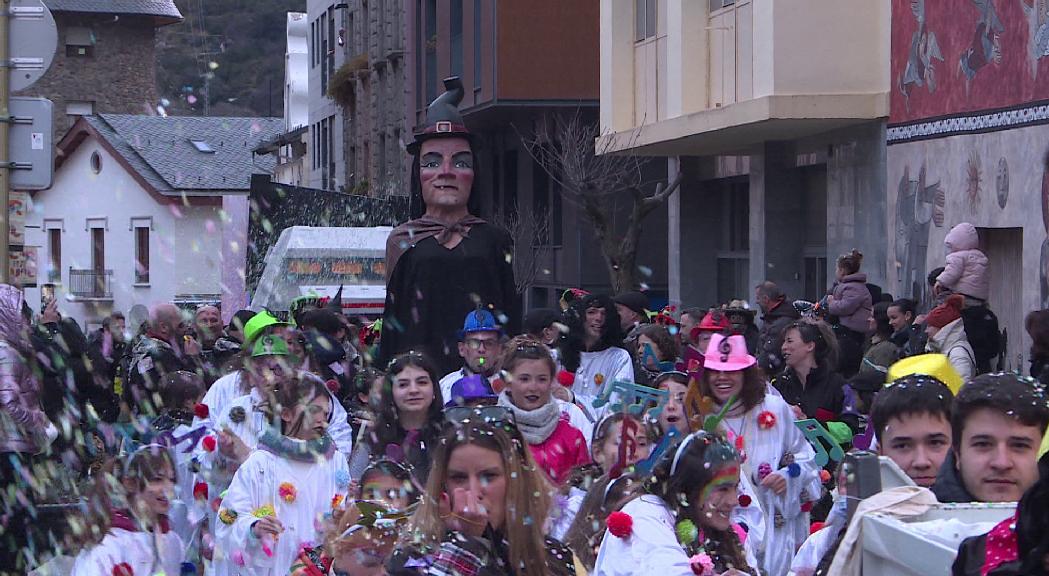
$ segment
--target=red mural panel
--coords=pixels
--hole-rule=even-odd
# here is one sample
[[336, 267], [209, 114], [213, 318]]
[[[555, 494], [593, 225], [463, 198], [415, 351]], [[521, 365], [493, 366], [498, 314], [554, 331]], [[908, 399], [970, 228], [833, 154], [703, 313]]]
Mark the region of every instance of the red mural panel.
[[932, 118], [1016, 107], [1024, 104], [1049, 100], [1049, 0], [892, 0], [892, 82], [890, 124], [904, 124]]

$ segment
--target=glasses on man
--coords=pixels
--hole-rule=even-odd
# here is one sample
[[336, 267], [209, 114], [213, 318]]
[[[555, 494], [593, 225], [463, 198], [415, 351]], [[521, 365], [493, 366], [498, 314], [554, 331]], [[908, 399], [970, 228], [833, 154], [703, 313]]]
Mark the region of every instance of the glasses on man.
[[467, 338], [464, 342], [467, 347], [472, 350], [478, 350], [482, 348], [489, 349], [493, 349], [499, 345], [499, 340], [494, 338], [489, 339], [477, 338]]

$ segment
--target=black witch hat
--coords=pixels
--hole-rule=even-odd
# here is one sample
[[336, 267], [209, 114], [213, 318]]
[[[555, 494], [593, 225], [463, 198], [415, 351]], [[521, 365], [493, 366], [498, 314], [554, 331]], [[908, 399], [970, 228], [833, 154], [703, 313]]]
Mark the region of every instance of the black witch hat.
[[336, 313], [342, 313], [342, 303], [343, 285], [340, 284], [338, 291], [332, 299], [327, 302], [326, 308]]
[[443, 81], [446, 91], [435, 99], [427, 108], [425, 123], [416, 128], [413, 141], [406, 146], [409, 153], [416, 154], [423, 141], [436, 138], [460, 137], [469, 140], [472, 147], [476, 145], [475, 137], [466, 127], [458, 107], [464, 96], [464, 88], [460, 78], [456, 76], [447, 78]]

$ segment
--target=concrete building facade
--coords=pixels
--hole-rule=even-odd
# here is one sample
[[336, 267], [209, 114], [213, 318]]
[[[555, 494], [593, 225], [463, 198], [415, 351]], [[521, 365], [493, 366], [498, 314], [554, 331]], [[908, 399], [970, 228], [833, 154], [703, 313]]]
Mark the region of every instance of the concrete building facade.
[[865, 254], [864, 269], [873, 283], [885, 285], [891, 264], [884, 240], [887, 218], [885, 193], [885, 119], [888, 114], [890, 21], [888, 0], [800, 0], [787, 3], [770, 0], [601, 0], [601, 150], [614, 154], [635, 154], [668, 158], [671, 174], [683, 173], [682, 187], [670, 200], [667, 246], [670, 302], [707, 307], [740, 297], [753, 301], [753, 287], [765, 279], [776, 281], [794, 298], [822, 296], [833, 281], [834, 258], [856, 247]]
[[172, 0], [134, 0], [118, 3], [77, 0], [45, 0], [45, 4], [51, 11], [58, 29], [58, 45], [50, 68], [34, 85], [12, 95], [49, 98], [54, 104], [53, 132], [56, 143], [81, 116], [95, 114], [148, 114], [158, 106], [155, 63], [157, 28], [182, 21], [182, 16]]
[[[406, 63], [408, 92], [405, 113], [412, 128], [424, 122], [426, 105], [443, 91], [442, 78], [460, 76], [467, 92], [460, 106], [469, 129], [479, 135], [482, 143], [477, 160], [480, 198], [472, 199], [480, 216], [507, 225], [515, 219], [545, 223], [548, 229], [540, 239], [518, 238], [518, 258], [530, 259], [536, 274], [530, 286], [521, 286], [526, 308], [554, 305], [567, 286], [608, 293], [610, 282], [599, 248], [580, 208], [564, 200], [557, 181], [532, 159], [521, 138], [530, 138], [539, 122], [553, 122], [554, 115], [578, 115], [586, 121], [597, 122], [599, 89], [599, 0], [508, 2], [496, 0], [426, 0], [406, 3]], [[643, 279], [657, 301], [665, 298], [666, 282], [665, 247], [666, 210], [654, 212], [646, 222], [639, 261], [651, 270]]]
[[337, 191], [347, 188], [347, 167], [343, 134], [346, 119], [342, 108], [331, 99], [328, 94], [332, 78], [345, 62], [346, 54], [343, 48], [346, 38], [345, 14], [347, 3], [330, 0], [307, 0], [307, 14], [309, 29], [308, 116], [308, 150], [309, 166], [305, 185], [314, 188]]
[[969, 222], [979, 230], [980, 247], [989, 257], [990, 306], [1009, 337], [1004, 369], [1026, 371], [1031, 340], [1024, 330], [1024, 316], [1030, 311], [1049, 307], [1049, 59], [1045, 40], [1049, 25], [1049, 13], [1042, 2], [988, 2], [982, 11], [975, 4], [959, 6], [892, 0], [892, 95], [887, 140], [888, 177], [885, 184], [891, 225], [885, 231], [896, 266], [890, 267], [890, 285], [897, 292], [927, 303], [926, 274], [945, 263], [945, 235], [959, 222]]

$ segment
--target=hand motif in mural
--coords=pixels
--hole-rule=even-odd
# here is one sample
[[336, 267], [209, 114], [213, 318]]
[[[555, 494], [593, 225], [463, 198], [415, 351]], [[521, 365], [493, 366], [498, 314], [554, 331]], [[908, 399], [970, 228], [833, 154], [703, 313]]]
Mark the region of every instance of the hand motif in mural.
[[911, 179], [909, 166], [904, 168], [904, 173], [899, 184], [896, 201], [896, 227], [895, 250], [898, 273], [899, 293], [920, 302], [925, 294], [926, 261], [928, 250], [930, 223], [942, 228], [944, 219], [945, 194], [939, 181], [932, 184], [927, 183], [926, 167], [923, 163], [916, 180]]
[[970, 83], [978, 71], [989, 63], [1000, 64], [1002, 58], [1000, 36], [1004, 31], [1004, 27], [997, 13], [993, 0], [971, 0], [972, 4], [978, 9], [979, 13], [971, 45], [963, 51], [959, 59], [959, 68], [965, 77], [967, 91]]
[[1027, 19], [1028, 29], [1028, 58], [1032, 77], [1036, 77], [1040, 59], [1049, 55], [1049, 0], [1033, 0], [1031, 5], [1025, 0], [1019, 0]]
[[935, 32], [928, 30], [925, 12], [925, 0], [911, 0], [911, 9], [918, 23], [918, 27], [912, 36], [906, 67], [902, 75], [899, 79], [898, 87], [905, 100], [906, 105], [909, 111], [909, 98], [914, 86], [920, 87], [926, 86], [930, 94], [935, 92], [937, 87], [934, 60], [945, 61], [943, 56]]

